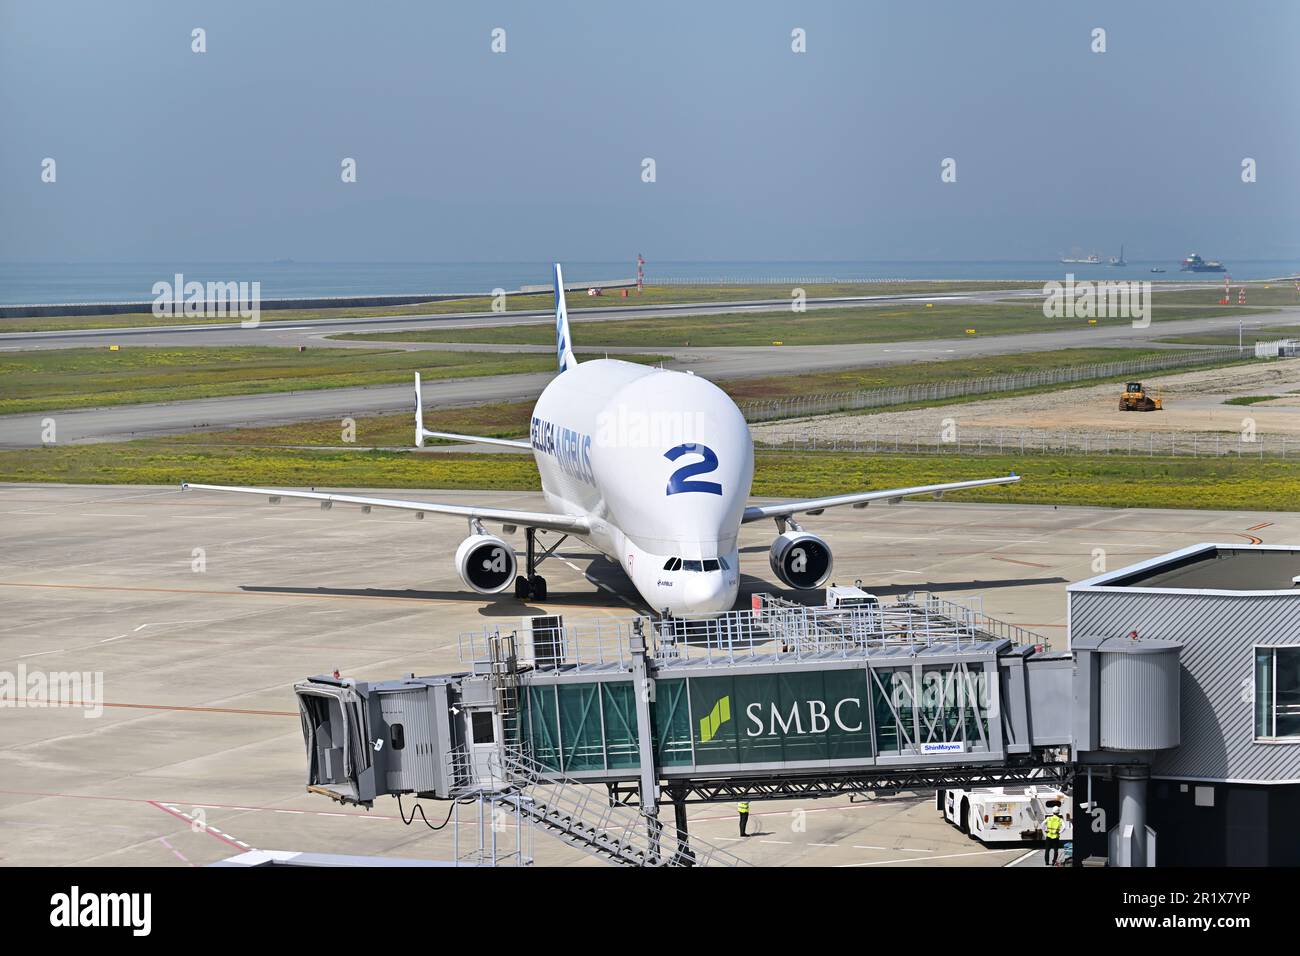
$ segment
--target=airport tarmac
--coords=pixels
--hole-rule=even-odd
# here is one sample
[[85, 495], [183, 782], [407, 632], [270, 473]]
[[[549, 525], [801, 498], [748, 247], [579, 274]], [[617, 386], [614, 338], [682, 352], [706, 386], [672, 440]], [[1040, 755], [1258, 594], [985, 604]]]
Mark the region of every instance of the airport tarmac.
[[[485, 599], [462, 588], [450, 558], [466, 527], [456, 519], [280, 504], [154, 487], [5, 485], [0, 497], [0, 674], [71, 672], [102, 674], [101, 714], [79, 707], [4, 706], [0, 725], [0, 864], [202, 865], [254, 848], [446, 860], [453, 854], [451, 832], [402, 825], [395, 801], [382, 799], [370, 813], [304, 791], [305, 760], [292, 683], [334, 669], [361, 680], [456, 671], [458, 634], [486, 627], [513, 627], [521, 615], [545, 610], [581, 620], [630, 615], [637, 599], [619, 569], [576, 543], [542, 565], [552, 600], [527, 606], [506, 595]], [[1201, 541], [1300, 543], [1300, 514], [1064, 508], [925, 501], [860, 511], [830, 511], [807, 521], [833, 545], [839, 584], [858, 579], [883, 597], [924, 588], [950, 600], [982, 595], [985, 613], [1036, 632], [1059, 648], [1065, 637], [1065, 586], [1088, 576]], [[1032, 862], [1031, 847], [984, 849], [941, 821], [929, 793], [874, 800], [754, 801], [757, 835], [740, 842], [732, 804], [691, 804], [691, 832], [761, 865], [994, 866]], [[764, 553], [775, 529], [759, 522], [742, 528], [742, 605], [752, 592], [774, 590]], [[402, 490], [402, 497], [542, 508], [537, 494]], [[531, 847], [539, 864], [601, 865], [539, 831]], [[425, 810], [436, 824], [447, 808], [431, 802]]]

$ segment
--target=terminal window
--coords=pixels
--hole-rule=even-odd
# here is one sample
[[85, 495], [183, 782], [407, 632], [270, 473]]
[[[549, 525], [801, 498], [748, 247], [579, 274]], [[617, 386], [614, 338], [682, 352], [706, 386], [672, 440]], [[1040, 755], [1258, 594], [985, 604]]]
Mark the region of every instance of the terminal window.
[[1255, 652], [1255, 693], [1254, 697], [1255, 737], [1261, 739], [1300, 737], [1300, 647], [1256, 647]]

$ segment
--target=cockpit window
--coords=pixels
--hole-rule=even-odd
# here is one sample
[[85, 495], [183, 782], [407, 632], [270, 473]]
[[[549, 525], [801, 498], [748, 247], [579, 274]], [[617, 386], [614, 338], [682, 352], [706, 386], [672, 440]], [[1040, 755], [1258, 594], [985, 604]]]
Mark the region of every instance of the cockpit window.
[[730, 566], [724, 558], [701, 560], [685, 560], [678, 557], [671, 557], [665, 562], [664, 571], [673, 571], [684, 570], [690, 572], [716, 572], [720, 570], [730, 570]]

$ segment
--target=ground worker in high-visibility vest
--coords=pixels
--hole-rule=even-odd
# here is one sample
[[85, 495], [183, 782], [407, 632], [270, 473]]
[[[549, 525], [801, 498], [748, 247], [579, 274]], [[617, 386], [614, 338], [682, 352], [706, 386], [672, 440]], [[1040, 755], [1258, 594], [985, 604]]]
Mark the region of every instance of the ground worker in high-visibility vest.
[[1058, 807], [1052, 807], [1045, 821], [1044, 826], [1046, 841], [1044, 860], [1046, 865], [1051, 866], [1056, 865], [1061, 845], [1061, 836], [1064, 820]]
[[743, 800], [738, 803], [739, 821], [739, 830], [741, 838], [747, 836], [746, 830], [750, 811], [750, 805], [748, 801]]

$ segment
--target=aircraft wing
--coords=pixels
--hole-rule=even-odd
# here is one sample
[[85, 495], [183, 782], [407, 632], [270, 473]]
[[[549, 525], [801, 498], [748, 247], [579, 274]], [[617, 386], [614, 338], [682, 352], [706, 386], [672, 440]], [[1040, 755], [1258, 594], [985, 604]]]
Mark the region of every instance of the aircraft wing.
[[1019, 482], [1020, 477], [1013, 474], [1005, 477], [863, 492], [765, 505], [752, 505], [746, 508], [742, 521], [747, 523], [765, 518], [783, 518], [798, 513], [817, 514], [827, 508], [848, 504], [858, 508], [865, 507], [873, 501], [886, 500], [895, 503], [907, 497], [931, 494], [938, 499], [944, 492], [978, 487]]
[[425, 513], [447, 515], [480, 520], [497, 524], [517, 526], [579, 534], [590, 533], [590, 524], [585, 517], [484, 507], [472, 507], [408, 500], [313, 492], [291, 491], [252, 487], [223, 486], [182, 483], [181, 490], [203, 490], [265, 496], [274, 504], [283, 498], [292, 498], [319, 501], [326, 510], [336, 503], [361, 506], [365, 511], [371, 508], [390, 508], [415, 512], [421, 516]]

